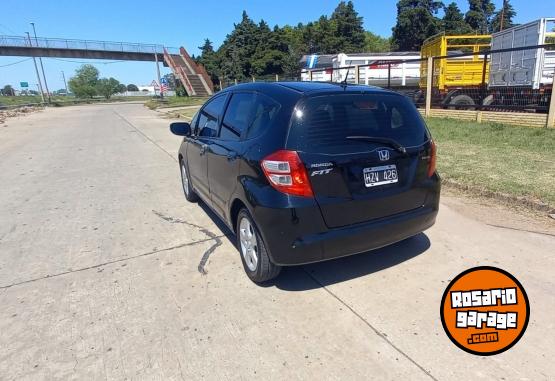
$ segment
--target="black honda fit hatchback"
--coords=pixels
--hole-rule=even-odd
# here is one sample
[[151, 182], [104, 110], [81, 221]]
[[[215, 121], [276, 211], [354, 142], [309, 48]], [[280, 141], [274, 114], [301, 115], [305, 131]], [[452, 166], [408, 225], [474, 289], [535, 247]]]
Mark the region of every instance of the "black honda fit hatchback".
[[278, 276], [281, 266], [304, 264], [355, 254], [382, 247], [418, 234], [433, 225], [438, 211], [440, 192], [440, 181], [435, 169], [436, 149], [424, 122], [414, 105], [404, 96], [375, 87], [309, 82], [291, 83], [278, 82], [237, 85], [219, 92], [206, 102], [190, 123], [172, 123], [170, 127], [173, 133], [184, 137], [178, 155], [185, 198], [191, 202], [201, 198], [235, 233], [245, 271], [254, 282], [262, 282]]

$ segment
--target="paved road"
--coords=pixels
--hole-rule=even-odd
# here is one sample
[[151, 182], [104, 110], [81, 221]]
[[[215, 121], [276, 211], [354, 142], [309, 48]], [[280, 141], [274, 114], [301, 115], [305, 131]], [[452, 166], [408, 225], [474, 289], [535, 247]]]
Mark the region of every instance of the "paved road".
[[[84, 105], [50, 110], [11, 120], [0, 131], [0, 379], [39, 379], [293, 379], [547, 379], [555, 375], [553, 336], [555, 247], [555, 236], [493, 226], [459, 211], [461, 200], [444, 200], [436, 226], [424, 234], [379, 251], [326, 263], [287, 269], [275, 283], [264, 288], [253, 284], [244, 275], [238, 254], [223, 230], [200, 204], [187, 204], [182, 197], [175, 155], [179, 139], [167, 133], [167, 121], [139, 105]], [[495, 357], [475, 357], [456, 348], [443, 333], [438, 314], [441, 294], [451, 278], [474, 265], [497, 265], [516, 275], [529, 293], [532, 311], [529, 327], [522, 340], [511, 350]]]

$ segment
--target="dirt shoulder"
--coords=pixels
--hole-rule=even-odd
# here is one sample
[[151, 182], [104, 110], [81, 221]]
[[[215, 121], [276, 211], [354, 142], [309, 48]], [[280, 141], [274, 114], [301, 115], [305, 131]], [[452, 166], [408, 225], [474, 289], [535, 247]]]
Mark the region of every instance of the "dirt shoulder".
[[443, 186], [441, 202], [466, 217], [471, 218], [488, 225], [505, 229], [533, 232], [538, 234], [555, 236], [555, 219], [551, 218], [548, 213], [531, 209], [521, 205], [517, 204], [510, 205], [489, 197], [483, 197], [467, 192], [463, 192], [455, 188], [448, 186]]

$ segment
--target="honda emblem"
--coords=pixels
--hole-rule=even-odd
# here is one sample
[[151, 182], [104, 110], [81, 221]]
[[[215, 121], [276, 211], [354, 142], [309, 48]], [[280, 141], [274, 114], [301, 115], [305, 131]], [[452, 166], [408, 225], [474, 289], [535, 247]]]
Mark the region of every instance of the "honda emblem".
[[380, 161], [385, 161], [389, 160], [390, 157], [389, 150], [378, 150], [378, 154]]

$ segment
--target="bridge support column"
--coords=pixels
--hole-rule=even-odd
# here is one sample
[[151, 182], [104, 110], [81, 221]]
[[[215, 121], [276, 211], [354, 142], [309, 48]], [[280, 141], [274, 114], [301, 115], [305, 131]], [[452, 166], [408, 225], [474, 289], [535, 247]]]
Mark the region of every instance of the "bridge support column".
[[158, 84], [160, 88], [160, 98], [163, 99], [163, 94], [161, 81], [160, 70], [157, 51], [154, 55], [155, 56], [155, 60], [157, 72], [157, 76]]

